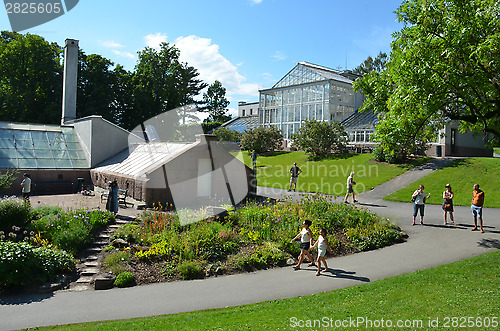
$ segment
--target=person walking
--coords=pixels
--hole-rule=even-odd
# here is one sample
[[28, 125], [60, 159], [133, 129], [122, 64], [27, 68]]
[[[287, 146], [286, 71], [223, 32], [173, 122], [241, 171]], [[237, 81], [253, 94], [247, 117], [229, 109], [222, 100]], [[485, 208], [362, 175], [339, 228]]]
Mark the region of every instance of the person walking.
[[425, 203], [428, 198], [430, 197], [430, 192], [426, 197], [426, 193], [424, 191], [424, 186], [419, 184], [419, 188], [413, 193], [412, 197], [412, 201], [414, 201], [413, 221], [412, 225], [415, 225], [416, 217], [419, 212], [420, 214], [420, 224], [423, 225]]
[[356, 185], [356, 182], [353, 180], [354, 172], [351, 172], [349, 177], [347, 179], [347, 193], [344, 200], [344, 203], [348, 203], [348, 198], [351, 193], [352, 195], [353, 203], [357, 202], [357, 200], [355, 198], [355, 194], [353, 189], [353, 185]]
[[[312, 249], [318, 246], [317, 266], [318, 268], [315, 276], [319, 276], [321, 272], [328, 271], [328, 266], [325, 257], [327, 249], [332, 255], [332, 250], [326, 237], [327, 233], [326, 229], [322, 228], [319, 233], [320, 233], [318, 240], [316, 242], [311, 248]], [[322, 262], [324, 266], [325, 267], [323, 271], [321, 270], [321, 266]]]
[[453, 212], [454, 211], [453, 204], [453, 200], [454, 195], [452, 191], [450, 183], [445, 185], [445, 190], [443, 193], [443, 199], [442, 208], [444, 212], [444, 225], [448, 224], [447, 223], [447, 213], [449, 213], [452, 226], [453, 225], [455, 225], [454, 221]]
[[484, 201], [484, 197], [485, 195], [483, 191], [479, 189], [479, 184], [474, 184], [473, 189], [474, 187], [472, 202], [471, 207], [471, 211], [473, 216], [474, 222], [474, 228], [470, 231], [474, 231], [477, 230], [477, 219], [479, 219], [480, 228], [480, 232], [484, 234], [483, 225], [482, 212]]
[[31, 179], [29, 175], [30, 174], [24, 173], [23, 175], [23, 179], [20, 185], [21, 185], [22, 191], [22, 196], [24, 200], [25, 201], [29, 203], [29, 198], [31, 190]]
[[313, 241], [313, 235], [310, 229], [312, 222], [309, 220], [304, 220], [303, 224], [303, 228], [299, 234], [291, 240], [292, 243], [296, 240], [300, 239], [301, 243], [301, 251], [298, 262], [293, 268], [296, 270], [300, 269], [300, 265], [301, 265], [305, 256], [307, 256], [310, 262], [309, 266], [315, 266], [314, 261], [309, 251], [311, 245]]
[[109, 188], [108, 193], [108, 197], [106, 205], [106, 209], [111, 212], [112, 212], [117, 215], [118, 209], [118, 185], [116, 180], [112, 181], [114, 182], [108, 182]]
[[296, 190], [299, 174], [303, 171], [296, 165], [298, 164], [294, 163], [292, 168], [289, 170], [291, 177], [290, 182], [289, 193], [292, 189], [292, 184], [295, 192]]

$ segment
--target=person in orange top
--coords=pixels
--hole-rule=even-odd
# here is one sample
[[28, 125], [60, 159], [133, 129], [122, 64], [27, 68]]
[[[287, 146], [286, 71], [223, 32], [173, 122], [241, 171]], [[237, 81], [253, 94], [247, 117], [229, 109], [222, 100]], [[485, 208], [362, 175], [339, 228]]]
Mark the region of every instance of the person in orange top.
[[479, 189], [479, 185], [478, 184], [474, 184], [473, 198], [472, 200], [471, 211], [473, 215], [474, 219], [474, 228], [470, 231], [474, 231], [477, 230], [477, 220], [479, 217], [480, 228], [480, 232], [484, 234], [483, 226], [482, 213], [482, 209], [484, 202], [484, 195], [485, 195], [483, 191]]

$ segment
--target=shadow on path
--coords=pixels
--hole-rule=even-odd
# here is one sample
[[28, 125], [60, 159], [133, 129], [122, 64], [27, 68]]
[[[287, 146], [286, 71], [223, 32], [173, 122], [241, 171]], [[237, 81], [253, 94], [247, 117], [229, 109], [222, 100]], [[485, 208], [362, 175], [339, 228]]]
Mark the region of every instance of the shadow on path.
[[500, 249], [500, 240], [496, 239], [482, 239], [482, 240], [478, 242], [478, 246], [487, 248], [491, 248]]
[[10, 295], [0, 296], [0, 305], [21, 305], [28, 304], [36, 302], [41, 302], [54, 296], [54, 294], [52, 293], [42, 293], [38, 294], [15, 295], [9, 296]]

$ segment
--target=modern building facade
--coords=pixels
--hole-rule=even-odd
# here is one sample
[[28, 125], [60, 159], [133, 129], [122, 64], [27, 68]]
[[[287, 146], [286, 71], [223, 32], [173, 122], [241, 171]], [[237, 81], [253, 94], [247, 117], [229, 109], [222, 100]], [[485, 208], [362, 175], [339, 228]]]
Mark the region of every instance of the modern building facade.
[[298, 131], [304, 120], [335, 121], [341, 122], [356, 112], [363, 103], [364, 98], [361, 93], [355, 93], [352, 87], [352, 83], [359, 76], [347, 70], [341, 71], [305, 62], [300, 62], [288, 73], [270, 89], [260, 90], [259, 111], [259, 124], [268, 127], [273, 125], [282, 131], [284, 139], [288, 140], [292, 134]]

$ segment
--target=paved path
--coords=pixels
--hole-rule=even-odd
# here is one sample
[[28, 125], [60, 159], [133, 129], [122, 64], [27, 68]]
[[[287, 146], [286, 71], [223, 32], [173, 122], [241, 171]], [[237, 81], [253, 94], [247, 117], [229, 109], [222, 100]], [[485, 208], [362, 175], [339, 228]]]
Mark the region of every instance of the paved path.
[[[130, 288], [104, 291], [69, 292], [61, 291], [53, 294], [0, 298], [0, 329], [5, 330], [60, 324], [140, 317], [238, 305], [283, 298], [293, 297], [328, 291], [373, 281], [396, 275], [449, 263], [486, 253], [500, 248], [500, 210], [485, 208], [484, 213], [486, 233], [471, 232], [471, 216], [469, 207], [455, 207], [456, 227], [442, 225], [442, 212], [440, 206], [426, 205], [425, 226], [411, 226], [412, 203], [389, 202], [381, 200], [387, 189], [383, 186], [359, 195], [361, 205], [396, 222], [410, 237], [407, 242], [376, 250], [327, 260], [332, 272], [320, 277], [314, 277], [315, 268], [307, 268], [297, 271], [290, 268], [278, 268], [251, 273], [199, 280], [156, 284]], [[407, 182], [412, 182], [427, 173], [415, 171], [399, 177], [386, 184], [393, 190]], [[259, 193], [277, 197], [299, 195], [281, 190], [259, 188]]]

